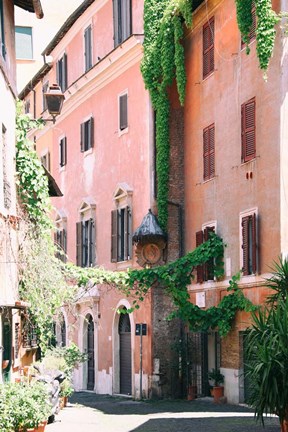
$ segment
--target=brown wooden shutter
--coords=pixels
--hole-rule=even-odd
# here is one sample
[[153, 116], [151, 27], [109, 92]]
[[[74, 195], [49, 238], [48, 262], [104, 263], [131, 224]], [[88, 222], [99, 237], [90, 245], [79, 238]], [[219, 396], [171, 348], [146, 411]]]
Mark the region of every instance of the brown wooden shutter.
[[78, 266], [82, 266], [82, 253], [83, 237], [83, 233], [82, 222], [77, 222], [76, 225], [76, 263]]
[[128, 126], [128, 103], [127, 94], [123, 94], [125, 95], [120, 96], [119, 101], [119, 107], [120, 117], [119, 122], [120, 126], [120, 130], [123, 130], [127, 128]]
[[214, 18], [211, 18], [203, 27], [203, 79], [211, 73], [214, 69]]
[[63, 165], [66, 165], [67, 163], [67, 137], [64, 137], [64, 147], [63, 151], [64, 149], [63, 154]]
[[[203, 270], [203, 265], [198, 265], [196, 271], [197, 269], [197, 283], [202, 283], [204, 279]], [[203, 230], [196, 232], [196, 247], [197, 247], [203, 243]]]
[[[203, 265], [203, 279], [206, 281], [215, 279], [214, 278], [214, 260], [215, 259], [211, 258], [204, 264]], [[212, 231], [214, 234], [215, 230], [215, 227], [211, 226], [205, 227], [203, 237], [204, 242], [209, 240], [210, 235], [209, 235]]]
[[243, 261], [243, 265], [242, 269], [243, 273], [244, 276], [249, 274], [249, 220], [250, 216], [246, 216], [242, 218], [242, 237]]
[[124, 244], [124, 260], [132, 259], [131, 258], [131, 233], [132, 235], [131, 228], [131, 210], [128, 205], [124, 210], [124, 240], [123, 238]]
[[82, 123], [80, 126], [80, 146], [81, 152], [84, 152], [85, 150], [85, 123]]
[[90, 219], [89, 222], [89, 250], [88, 254], [89, 258], [89, 262], [88, 264], [90, 267], [95, 265], [95, 221], [92, 219]]
[[204, 129], [203, 134], [203, 175], [204, 181], [214, 177], [215, 175], [215, 128], [214, 124]]
[[255, 97], [242, 105], [241, 110], [242, 140], [242, 162], [246, 162], [256, 157], [256, 141], [255, 114], [256, 108]]
[[209, 130], [207, 127], [203, 132], [203, 168], [204, 176], [203, 174], [204, 180], [210, 179], [209, 178]]
[[257, 228], [256, 221], [257, 223], [256, 215], [255, 213], [251, 215], [251, 219], [252, 229], [251, 228], [252, 234], [252, 240], [251, 238], [252, 244], [252, 272], [255, 274], [257, 271]]
[[118, 258], [118, 210], [113, 210], [111, 213], [111, 262], [117, 262]]
[[93, 148], [94, 146], [94, 119], [92, 116], [89, 120], [89, 148]]

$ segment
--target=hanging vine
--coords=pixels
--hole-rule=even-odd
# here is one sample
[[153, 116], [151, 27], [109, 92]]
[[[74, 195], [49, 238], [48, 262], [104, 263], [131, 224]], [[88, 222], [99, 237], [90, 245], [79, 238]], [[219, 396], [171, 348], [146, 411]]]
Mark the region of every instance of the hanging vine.
[[[158, 219], [162, 229], [167, 231], [168, 209], [169, 157], [170, 152], [169, 133], [169, 125], [170, 105], [168, 91], [175, 77], [180, 102], [183, 106], [185, 98], [186, 77], [184, 48], [181, 42], [184, 34], [184, 27], [192, 27], [193, 0], [144, 0], [144, 54], [141, 69], [146, 88], [149, 90], [153, 106], [156, 112], [156, 158]], [[273, 51], [276, 33], [275, 26], [281, 17], [272, 10], [271, 0], [235, 0], [237, 11], [237, 20], [240, 32], [249, 52], [249, 35], [252, 24], [252, 8], [254, 3], [256, 8], [257, 22], [256, 36], [257, 44], [257, 52], [260, 68], [266, 72]]]

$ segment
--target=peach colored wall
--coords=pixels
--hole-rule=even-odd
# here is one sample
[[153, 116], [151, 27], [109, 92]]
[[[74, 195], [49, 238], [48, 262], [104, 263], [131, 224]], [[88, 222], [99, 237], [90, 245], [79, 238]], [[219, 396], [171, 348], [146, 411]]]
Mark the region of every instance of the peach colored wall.
[[[209, 3], [208, 13], [204, 4], [195, 16], [193, 29], [187, 36], [185, 41], [187, 73], [188, 77], [185, 110], [185, 173], [186, 185], [185, 189], [186, 209], [186, 251], [195, 248], [195, 232], [202, 229], [202, 224], [217, 219], [217, 231], [227, 244], [224, 257], [231, 257], [233, 275], [240, 269], [240, 252], [239, 213], [257, 206], [260, 218], [260, 249], [261, 273], [265, 272], [280, 252], [280, 239], [279, 234], [280, 214], [279, 177], [278, 173], [279, 165], [280, 123], [279, 117], [280, 107], [279, 76], [279, 44], [277, 44], [269, 70], [267, 83], [263, 78], [256, 56], [255, 42], [251, 42], [251, 52], [249, 56], [241, 48], [240, 34], [236, 22], [235, 2], [231, 0], [223, 2], [213, 1]], [[256, 96], [256, 157], [253, 161], [241, 164], [241, 104]], [[203, 81], [202, 77], [202, 27], [212, 15], [215, 20], [215, 71]], [[203, 182], [203, 129], [215, 122], [215, 155], [216, 177], [209, 181]], [[246, 180], [246, 172], [253, 172], [253, 179]]]

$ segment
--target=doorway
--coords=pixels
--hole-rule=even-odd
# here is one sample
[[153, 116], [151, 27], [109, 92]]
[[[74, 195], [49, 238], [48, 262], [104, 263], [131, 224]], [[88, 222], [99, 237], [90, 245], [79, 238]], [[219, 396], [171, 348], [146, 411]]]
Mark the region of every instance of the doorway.
[[87, 374], [87, 390], [94, 390], [95, 382], [95, 361], [94, 340], [94, 325], [93, 318], [90, 314], [89, 318], [87, 317], [88, 321], [87, 330], [87, 348], [88, 360], [87, 365], [88, 369]]
[[131, 327], [129, 315], [128, 313], [122, 313], [119, 320], [118, 330], [120, 347], [119, 351], [120, 357], [119, 361], [120, 365], [120, 393], [123, 394], [131, 395], [132, 391], [132, 382], [131, 375], [132, 377], [131, 368]]

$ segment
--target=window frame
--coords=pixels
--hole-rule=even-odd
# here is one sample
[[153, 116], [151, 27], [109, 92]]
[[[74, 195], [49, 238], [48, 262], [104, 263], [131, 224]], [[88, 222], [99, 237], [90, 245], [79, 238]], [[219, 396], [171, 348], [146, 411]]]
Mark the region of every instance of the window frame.
[[[202, 49], [203, 47], [202, 55], [202, 59], [203, 79], [207, 78], [210, 75], [214, 72], [215, 68], [215, 20], [213, 16], [203, 25], [202, 34]], [[206, 47], [206, 36], [208, 40]]]
[[[241, 105], [241, 162], [244, 163], [248, 162], [256, 157], [256, 99], [257, 98], [253, 97]], [[253, 120], [251, 124], [248, 123], [252, 120], [248, 118], [252, 115], [247, 111], [251, 109], [248, 107], [253, 107], [252, 112]], [[250, 141], [252, 136], [252, 142]]]
[[125, 91], [118, 95], [118, 127], [119, 135], [124, 134], [122, 133], [128, 132], [128, 90]]
[[80, 150], [83, 154], [94, 147], [94, 117], [91, 115], [88, 119], [84, 120], [80, 125]]
[[203, 130], [203, 180], [206, 181], [211, 179], [215, 177], [215, 122], [204, 129]]
[[[213, 258], [206, 263], [205, 263], [196, 267], [196, 277], [197, 283], [209, 282], [214, 281], [214, 274], [213, 272], [213, 277], [210, 277], [212, 273], [211, 272], [211, 265], [213, 266], [214, 259]], [[202, 227], [201, 231], [197, 231], [195, 234], [196, 240], [196, 247], [200, 246], [202, 244], [209, 239], [209, 232], [213, 232], [216, 233], [217, 231], [217, 221], [211, 221], [207, 223], [202, 225]], [[210, 269], [209, 266], [209, 262], [210, 264]]]
[[64, 136], [59, 139], [59, 161], [60, 169], [66, 166], [67, 164], [67, 138], [68, 137]]
[[132, 0], [113, 0], [113, 30], [114, 48], [115, 48], [125, 41], [128, 38], [132, 35]]
[[56, 64], [56, 78], [57, 82], [61, 89], [63, 93], [67, 90], [68, 86], [68, 74], [67, 59], [67, 55], [68, 54], [64, 53], [63, 54], [58, 60]]
[[258, 236], [259, 222], [258, 209], [254, 208], [240, 213], [239, 223], [240, 249], [240, 267], [242, 270], [244, 276], [249, 276], [257, 274], [259, 271], [259, 259]]
[[[22, 26], [15, 26], [15, 47], [16, 59], [19, 60], [32, 60], [34, 59], [33, 44], [33, 28], [30, 26], [24, 26], [20, 25]], [[17, 29], [21, 29], [30, 29], [31, 32], [27, 33], [20, 33], [22, 34], [26, 34], [28, 37], [29, 35], [29, 56], [18, 56], [17, 53], [17, 36], [16, 38], [17, 33]], [[28, 40], [25, 40], [25, 48], [27, 48], [28, 44]], [[19, 31], [18, 34], [20, 34]]]

